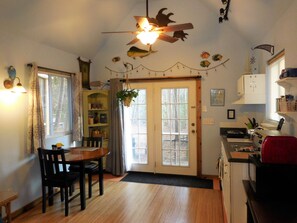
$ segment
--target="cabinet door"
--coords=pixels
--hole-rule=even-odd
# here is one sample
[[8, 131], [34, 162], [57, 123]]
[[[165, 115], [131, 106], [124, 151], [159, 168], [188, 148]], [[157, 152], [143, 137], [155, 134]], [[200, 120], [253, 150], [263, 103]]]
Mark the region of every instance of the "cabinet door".
[[244, 95], [245, 91], [244, 93], [244, 87], [245, 89], [244, 84], [244, 75], [242, 75], [237, 81], [237, 95], [240, 96]]
[[245, 94], [252, 94], [254, 93], [255, 83], [254, 75], [244, 75], [244, 84]]
[[248, 164], [246, 163], [238, 163], [232, 162], [231, 165], [231, 175], [230, 180], [231, 188], [230, 186], [231, 194], [231, 223], [246, 223], [247, 221], [247, 213], [246, 202], [247, 200], [242, 181], [248, 179]]
[[225, 213], [227, 218], [227, 222], [230, 223], [231, 221], [230, 216], [231, 218], [231, 193], [230, 188], [231, 190], [230, 175], [230, 164], [227, 159], [224, 147], [222, 146], [221, 151], [223, 158], [223, 171], [222, 188], [223, 198]]
[[256, 74], [258, 75], [253, 75], [252, 79], [254, 86], [253, 84], [254, 88], [253, 86], [253, 92], [256, 94], [265, 94], [265, 75], [263, 74]]
[[245, 93], [248, 94], [265, 94], [265, 75], [263, 74], [258, 74], [254, 75], [244, 75], [244, 83]]

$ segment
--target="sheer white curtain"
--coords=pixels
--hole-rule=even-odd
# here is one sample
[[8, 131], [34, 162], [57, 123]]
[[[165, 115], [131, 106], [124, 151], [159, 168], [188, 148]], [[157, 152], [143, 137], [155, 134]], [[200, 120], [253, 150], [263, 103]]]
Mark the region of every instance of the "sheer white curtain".
[[42, 102], [40, 96], [40, 91], [38, 75], [38, 69], [37, 64], [33, 63], [31, 68], [30, 81], [29, 91], [28, 92], [29, 104], [28, 109], [29, 107], [28, 116], [28, 125], [27, 130], [28, 128], [27, 143], [27, 153], [30, 154], [37, 152], [37, 147], [41, 147], [45, 148], [45, 132], [43, 115]]

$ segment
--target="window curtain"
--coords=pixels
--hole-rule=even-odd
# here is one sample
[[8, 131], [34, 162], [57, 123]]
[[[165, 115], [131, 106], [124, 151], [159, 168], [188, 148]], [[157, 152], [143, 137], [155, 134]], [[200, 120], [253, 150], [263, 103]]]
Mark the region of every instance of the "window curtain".
[[110, 153], [107, 157], [106, 162], [106, 170], [114, 175], [119, 176], [123, 175], [125, 172], [125, 157], [123, 129], [124, 120], [123, 119], [124, 115], [123, 114], [123, 106], [118, 104], [119, 103], [116, 97], [117, 92], [123, 89], [123, 86], [120, 79], [110, 79], [110, 92], [109, 96], [110, 106], [110, 128], [109, 141], [108, 145], [109, 147]]
[[28, 116], [28, 127], [27, 134], [28, 132], [27, 139], [27, 153], [30, 154], [36, 153], [38, 147], [42, 147], [45, 148], [45, 132], [43, 115], [42, 100], [40, 96], [40, 91], [38, 75], [38, 68], [36, 64], [32, 63], [31, 71], [30, 76], [29, 92], [28, 96], [29, 100], [29, 104], [28, 109], [29, 107]]
[[78, 74], [73, 74], [71, 75], [72, 91], [72, 107], [73, 105], [72, 114], [72, 126], [73, 130], [72, 133], [72, 137], [73, 141], [81, 141], [82, 137], [82, 131], [83, 127], [82, 122], [82, 84], [81, 73], [76, 73]]

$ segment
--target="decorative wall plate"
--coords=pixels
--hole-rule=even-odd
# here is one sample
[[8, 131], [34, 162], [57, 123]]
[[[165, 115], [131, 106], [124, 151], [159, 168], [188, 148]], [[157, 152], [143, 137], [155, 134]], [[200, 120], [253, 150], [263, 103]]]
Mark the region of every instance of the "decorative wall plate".
[[13, 66], [9, 66], [11, 67], [8, 67], [8, 72], [10, 79], [14, 80], [16, 76], [16, 71], [14, 67]]

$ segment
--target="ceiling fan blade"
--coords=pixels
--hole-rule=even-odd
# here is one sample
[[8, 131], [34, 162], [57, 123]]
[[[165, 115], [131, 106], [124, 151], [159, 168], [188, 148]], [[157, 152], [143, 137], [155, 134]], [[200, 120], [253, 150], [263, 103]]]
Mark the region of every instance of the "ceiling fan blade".
[[179, 38], [169, 36], [169, 35], [162, 33], [161, 32], [158, 38], [158, 39], [168, 42], [173, 43], [177, 41], [178, 39]]
[[141, 29], [147, 29], [145, 28], [149, 29], [150, 25], [148, 19], [146, 17], [140, 16], [134, 16], [134, 17], [138, 24]]
[[101, 32], [102, 34], [106, 34], [119, 33], [125, 33], [136, 34], [139, 32], [133, 31], [114, 31], [112, 32]]
[[140, 40], [138, 38], [134, 38], [133, 40], [128, 43], [127, 44], [127, 45], [131, 45], [136, 43]]
[[193, 24], [191, 23], [183, 23], [185, 24], [180, 24], [168, 26], [165, 26], [156, 28], [156, 30], [166, 32], [171, 32], [185, 30], [189, 29], [193, 29]]

